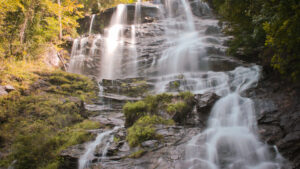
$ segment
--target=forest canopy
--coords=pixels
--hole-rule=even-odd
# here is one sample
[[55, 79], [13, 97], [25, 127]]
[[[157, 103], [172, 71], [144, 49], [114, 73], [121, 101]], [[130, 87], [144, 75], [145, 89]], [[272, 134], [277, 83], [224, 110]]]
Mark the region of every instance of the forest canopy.
[[76, 28], [79, 26], [77, 20], [85, 15], [89, 15], [90, 13], [97, 12], [116, 5], [120, 3], [132, 3], [136, 0], [0, 0], [0, 59], [11, 58], [19, 60], [25, 59], [28, 60], [35, 60], [42, 57], [43, 51], [51, 44], [57, 47], [64, 42], [65, 39], [72, 38], [78, 36]]
[[228, 33], [234, 36], [234, 38], [230, 43], [229, 54], [238, 55], [241, 57], [260, 58], [265, 64], [270, 65], [284, 76], [299, 81], [300, 69], [300, 1], [298, 0], [207, 0], [210, 4], [224, 21], [229, 22], [229, 29], [226, 29]]

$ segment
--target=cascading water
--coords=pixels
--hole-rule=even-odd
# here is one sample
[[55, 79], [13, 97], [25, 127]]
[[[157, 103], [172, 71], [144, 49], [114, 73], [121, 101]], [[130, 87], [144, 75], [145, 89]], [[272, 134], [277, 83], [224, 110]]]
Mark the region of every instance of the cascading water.
[[[255, 113], [252, 100], [241, 96], [247, 90], [254, 86], [258, 82], [260, 75], [260, 66], [246, 64], [235, 59], [225, 56], [225, 48], [222, 44], [228, 38], [221, 34], [218, 24], [207, 4], [201, 1], [195, 3], [200, 10], [198, 18], [194, 16], [190, 5], [191, 1], [185, 0], [164, 0], [162, 11], [164, 15], [159, 22], [163, 28], [163, 39], [161, 44], [164, 48], [159, 56], [155, 56], [147, 68], [145, 78], [155, 85], [153, 93], [188, 91], [199, 94], [212, 92], [222, 97], [213, 107], [207, 129], [192, 138], [185, 147], [185, 158], [182, 164], [182, 168], [225, 169], [271, 169], [280, 168], [282, 158], [275, 149], [261, 142], [258, 137]], [[100, 79], [113, 79], [139, 75], [141, 67], [138, 62], [142, 49], [136, 50], [142, 36], [150, 32], [143, 32], [142, 13], [142, 4], [139, 0], [135, 5], [134, 21], [132, 25], [127, 25], [127, 5], [118, 5], [113, 15], [109, 27], [105, 29], [105, 35], [92, 42], [88, 52], [90, 56], [97, 54], [97, 49], [102, 48], [100, 72]], [[86, 59], [87, 55], [85, 50], [89, 40], [88, 38], [81, 38], [74, 41], [69, 71], [75, 73], [85, 72], [83, 63]], [[96, 141], [87, 146], [86, 152], [80, 159], [80, 169], [84, 168], [93, 157], [93, 151], [102, 140], [113, 132], [113, 130], [98, 135]], [[173, 82], [179, 84], [175, 90], [170, 87]], [[97, 42], [103, 39], [105, 44], [99, 46]], [[104, 96], [102, 87], [100, 95]], [[272, 148], [275, 153], [270, 152]]]
[[[80, 157], [79, 162], [79, 169], [84, 169], [88, 167], [90, 163], [91, 160], [93, 160], [94, 155], [93, 155], [96, 148], [102, 141], [104, 138], [108, 136], [117, 131], [120, 127], [115, 127], [114, 129], [103, 132], [98, 134], [95, 140], [95, 141], [92, 142], [85, 147], [85, 153]], [[105, 152], [103, 155], [105, 156]]]
[[280, 169], [281, 159], [273, 155], [269, 151], [270, 147], [259, 141], [257, 134], [257, 129], [254, 106], [251, 99], [240, 96], [240, 94], [244, 92], [255, 84], [259, 79], [259, 66], [254, 66], [250, 68], [246, 68], [240, 67], [230, 72], [229, 76], [231, 76], [230, 81], [225, 82], [230, 88], [224, 88], [224, 90], [229, 90], [223, 94], [225, 94], [214, 106], [211, 112], [207, 129], [203, 132], [195, 136], [186, 146], [185, 167], [192, 169], [200, 168], [211, 169]]
[[92, 33], [93, 26], [94, 20], [96, 15], [94, 13], [91, 17], [91, 20], [89, 30], [89, 35], [93, 34]]
[[74, 40], [72, 50], [70, 63], [68, 68], [68, 72], [70, 72], [80, 74], [83, 72], [83, 68], [84, 62], [86, 55], [86, 51], [85, 53], [86, 48], [84, 47], [86, 44], [88, 40], [88, 38], [79, 38]]
[[105, 44], [102, 63], [101, 68], [101, 78], [105, 78], [112, 79], [117, 78], [121, 73], [121, 62], [123, 58], [124, 36], [124, 25], [126, 24], [127, 20], [127, 8], [125, 5], [121, 4], [122, 5], [118, 5], [116, 11], [112, 17], [110, 25], [105, 31]]

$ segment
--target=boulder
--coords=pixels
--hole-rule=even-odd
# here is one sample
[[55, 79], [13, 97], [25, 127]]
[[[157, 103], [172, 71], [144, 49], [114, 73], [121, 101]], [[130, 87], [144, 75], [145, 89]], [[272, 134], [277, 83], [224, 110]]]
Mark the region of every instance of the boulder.
[[6, 91], [4, 86], [0, 86], [0, 96], [3, 96], [8, 94], [8, 92]]
[[210, 112], [212, 108], [215, 103], [220, 97], [214, 93], [207, 93], [203, 94], [199, 94], [195, 95], [196, 105], [196, 111], [193, 111], [192, 117], [191, 119], [195, 118], [200, 120], [197, 123], [205, 126], [207, 123], [208, 118], [210, 114]]
[[12, 91], [16, 90], [13, 86], [9, 85], [4, 86], [5, 89], [8, 93]]

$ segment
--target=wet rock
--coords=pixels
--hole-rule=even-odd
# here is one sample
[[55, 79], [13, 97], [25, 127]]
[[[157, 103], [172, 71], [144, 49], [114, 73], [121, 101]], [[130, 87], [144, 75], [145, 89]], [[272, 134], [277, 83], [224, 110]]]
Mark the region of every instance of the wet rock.
[[197, 0], [193, 0], [190, 2], [191, 8], [191, 9], [194, 15], [200, 17], [206, 16], [210, 16], [211, 15], [211, 11], [208, 5], [204, 2]]
[[84, 145], [75, 145], [77, 146], [70, 147], [67, 149], [62, 151], [60, 155], [61, 159], [62, 157], [63, 162], [59, 168], [60, 169], [73, 169], [78, 168], [78, 163], [80, 156], [84, 154]]
[[[117, 162], [112, 160], [108, 158], [100, 163], [95, 164], [95, 167], [98, 167], [102, 169], [131, 169], [134, 165], [134, 168], [140, 169], [151, 168], [182, 168], [181, 162], [184, 157], [184, 152], [186, 143], [195, 135], [201, 131], [195, 128], [187, 128], [172, 126], [165, 126], [161, 125], [163, 126], [158, 126], [157, 132], [163, 135], [162, 140], [163, 144], [159, 144], [158, 140], [152, 140], [144, 142], [148, 146], [144, 147], [147, 151], [144, 152], [143, 156], [136, 158], [125, 158], [125, 156], [122, 156], [124, 158], [118, 160]], [[122, 155], [118, 155], [124, 152], [120, 152], [119, 151], [115, 157], [121, 156]], [[139, 149], [132, 149], [131, 152], [135, 152]], [[150, 146], [154, 144], [158, 144], [158, 146]]]
[[[112, 8], [107, 9], [99, 14], [95, 15], [94, 22], [92, 32], [95, 33], [103, 33], [105, 27], [109, 25], [111, 17], [116, 9], [116, 7]], [[152, 22], [156, 20], [161, 16], [160, 11], [158, 7], [149, 3], [142, 3], [141, 8], [141, 22], [143, 23], [147, 23]], [[79, 34], [84, 34], [88, 33], [90, 25], [91, 20], [91, 16], [87, 16], [79, 20], [80, 27], [78, 29]], [[135, 5], [133, 4], [128, 4], [126, 5], [127, 9], [127, 21], [129, 25], [133, 23], [134, 22], [135, 10]]]
[[158, 142], [157, 140], [150, 140], [146, 141], [141, 144], [142, 146], [143, 147], [148, 148], [152, 148], [157, 147], [155, 146], [159, 143]]
[[[196, 105], [196, 111], [193, 111], [191, 120], [192, 119], [199, 119], [199, 121], [198, 122], [194, 122], [194, 125], [199, 124], [203, 125], [204, 126], [206, 125], [208, 118], [210, 114], [210, 112], [212, 108], [215, 103], [220, 97], [214, 93], [207, 93], [205, 94], [201, 94], [195, 95]], [[190, 121], [194, 121], [196, 120], [192, 120]]]
[[[149, 90], [154, 88], [153, 84], [152, 84], [148, 82], [143, 78], [129, 78], [127, 79], [121, 79], [113, 80], [103, 79], [101, 83], [100, 83], [103, 87], [103, 92], [106, 93], [106, 97], [107, 96], [115, 94], [118, 95], [119, 100], [120, 99], [125, 97], [124, 96], [128, 96], [129, 97], [124, 99], [129, 101], [131, 96], [133, 100], [139, 100], [135, 98], [144, 96]], [[124, 95], [122, 96], [119, 95]]]
[[220, 33], [220, 28], [219, 28], [215, 26], [211, 26], [207, 28], [205, 32], [206, 35], [212, 35]]
[[277, 80], [269, 79], [262, 79], [260, 83], [255, 89], [249, 91], [247, 95], [251, 97], [254, 102], [254, 106], [257, 114], [257, 118], [260, 136], [266, 142], [272, 145], [276, 145], [279, 151], [283, 157], [290, 161], [293, 169], [296, 169], [300, 167], [300, 153], [299, 155], [300, 147], [300, 108], [299, 97], [300, 99], [299, 91], [290, 84], [287, 85], [282, 82], [282, 84]]
[[92, 120], [97, 121], [98, 121], [103, 125], [112, 127], [117, 126], [123, 126], [124, 124], [124, 117], [123, 113], [117, 113], [111, 112], [107, 114], [102, 113], [98, 116], [91, 118]]

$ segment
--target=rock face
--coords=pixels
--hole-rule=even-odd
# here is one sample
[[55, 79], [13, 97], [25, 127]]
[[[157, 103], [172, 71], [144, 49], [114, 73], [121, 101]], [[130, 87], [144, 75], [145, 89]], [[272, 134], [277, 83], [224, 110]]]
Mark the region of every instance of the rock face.
[[84, 151], [84, 145], [77, 145], [75, 146], [74, 146], [62, 151], [60, 155], [64, 162], [63, 165], [60, 166], [60, 169], [77, 169], [78, 167], [78, 161], [81, 155], [83, 155]]
[[[280, 83], [271, 79], [263, 79], [257, 88], [252, 90], [248, 93], [254, 101], [257, 114], [257, 118], [259, 127], [259, 132], [263, 140], [270, 144], [276, 145], [280, 153], [287, 159], [291, 162], [293, 169], [297, 169], [300, 168], [300, 103], [299, 87], [294, 87], [288, 83], [288, 85]], [[291, 86], [287, 88], [287, 86]]]
[[[103, 33], [105, 27], [109, 25], [111, 18], [113, 14], [116, 9], [116, 7], [114, 8], [110, 8], [96, 15], [94, 21], [92, 32], [96, 34], [97, 33]], [[141, 6], [141, 12], [142, 10], [141, 17], [141, 22], [144, 23], [151, 22], [157, 19], [161, 14], [159, 9], [155, 6], [148, 3], [143, 3]], [[88, 31], [90, 26], [91, 18], [90, 16], [87, 16], [82, 19], [79, 20], [80, 27], [78, 29], [78, 33], [82, 35], [88, 33], [87, 31]], [[127, 7], [127, 21], [129, 25], [134, 22], [135, 9], [135, 5], [133, 4], [128, 4]]]
[[192, 124], [195, 126], [199, 125], [204, 127], [205, 126], [206, 126], [209, 115], [212, 108], [215, 103], [220, 97], [214, 93], [208, 93], [201, 95], [199, 94], [195, 95], [196, 105], [195, 107], [196, 111], [195, 110], [193, 111], [191, 116], [188, 121], [190, 123], [188, 124]]

